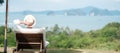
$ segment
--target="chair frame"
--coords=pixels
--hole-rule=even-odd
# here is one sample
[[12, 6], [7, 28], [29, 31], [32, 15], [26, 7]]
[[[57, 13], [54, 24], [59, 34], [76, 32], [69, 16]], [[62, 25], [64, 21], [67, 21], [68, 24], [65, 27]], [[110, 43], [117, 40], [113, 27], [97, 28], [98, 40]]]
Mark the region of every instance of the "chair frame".
[[44, 37], [44, 33], [23, 33], [17, 32], [15, 33], [16, 39], [16, 49], [13, 50], [13, 53], [16, 52], [18, 52], [19, 53], [20, 49], [23, 51], [23, 49], [34, 49], [39, 50], [40, 53], [43, 52], [41, 53], [46, 53], [45, 41]]

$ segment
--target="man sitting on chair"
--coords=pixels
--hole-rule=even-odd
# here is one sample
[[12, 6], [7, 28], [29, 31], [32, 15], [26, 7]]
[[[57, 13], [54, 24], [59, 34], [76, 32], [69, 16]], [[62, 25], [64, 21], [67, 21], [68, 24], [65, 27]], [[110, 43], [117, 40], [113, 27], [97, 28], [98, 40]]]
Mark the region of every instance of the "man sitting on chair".
[[[45, 36], [45, 28], [34, 28], [32, 27], [36, 24], [36, 20], [34, 16], [30, 15], [26, 15], [24, 19], [24, 21], [22, 21], [18, 19], [17, 19], [12, 22], [16, 25], [16, 29], [18, 29], [14, 31], [18, 32], [27, 33], [36, 33], [43, 32], [44, 34], [45, 44], [45, 48], [49, 43], [50, 42], [46, 41]], [[22, 24], [26, 26], [26, 28], [22, 28], [20, 25]]]

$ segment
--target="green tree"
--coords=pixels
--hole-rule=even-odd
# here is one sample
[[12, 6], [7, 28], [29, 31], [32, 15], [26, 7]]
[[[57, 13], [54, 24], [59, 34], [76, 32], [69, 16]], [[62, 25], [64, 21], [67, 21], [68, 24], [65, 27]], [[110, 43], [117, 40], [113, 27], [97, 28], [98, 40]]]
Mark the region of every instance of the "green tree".
[[117, 38], [120, 39], [120, 26], [116, 33], [117, 34]]
[[[5, 26], [0, 26], [0, 35], [4, 35]], [[13, 29], [9, 28], [7, 29], [7, 33], [9, 33], [13, 31], [11, 30]]]
[[0, 4], [4, 3], [4, 0], [0, 0]]
[[67, 34], [67, 35], [71, 35], [71, 32], [69, 27], [67, 27], [66, 26], [65, 31]]
[[4, 26], [0, 26], [0, 35], [4, 35], [4, 29], [5, 27]]
[[108, 24], [102, 29], [101, 30], [101, 34], [106, 37], [109, 37], [118, 38], [119, 34], [120, 23], [114, 22]]
[[60, 29], [58, 25], [59, 24], [55, 24], [55, 26], [53, 28], [53, 33], [55, 34], [59, 34], [60, 33]]
[[81, 36], [82, 37], [83, 36], [83, 32], [80, 30], [76, 29], [73, 34], [74, 35]]
[[113, 27], [118, 28], [120, 27], [120, 23], [116, 22], [113, 22], [108, 24], [102, 29]]

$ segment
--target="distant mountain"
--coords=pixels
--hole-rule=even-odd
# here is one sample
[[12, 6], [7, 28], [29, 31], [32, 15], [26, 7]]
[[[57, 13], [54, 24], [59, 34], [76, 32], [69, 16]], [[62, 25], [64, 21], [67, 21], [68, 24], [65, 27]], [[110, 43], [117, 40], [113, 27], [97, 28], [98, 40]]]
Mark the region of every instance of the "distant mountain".
[[52, 10], [48, 11], [35, 12], [33, 11], [24, 11], [23, 14], [34, 14], [47, 15], [58, 15], [71, 16], [120, 16], [120, 11], [116, 10], [114, 10], [102, 9], [98, 8], [89, 6], [88, 7], [75, 9], [62, 10], [54, 11], [50, 11]]

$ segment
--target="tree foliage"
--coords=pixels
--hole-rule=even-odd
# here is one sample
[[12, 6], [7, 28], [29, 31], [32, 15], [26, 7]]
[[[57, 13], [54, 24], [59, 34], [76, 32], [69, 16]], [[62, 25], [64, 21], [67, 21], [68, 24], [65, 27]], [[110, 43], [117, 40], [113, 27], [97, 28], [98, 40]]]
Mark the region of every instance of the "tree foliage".
[[4, 0], [0, 0], [0, 4], [4, 3]]
[[[119, 39], [120, 41], [120, 23], [114, 22], [112, 23], [110, 23], [106, 25], [106, 26], [101, 29], [97, 30], [92, 30], [88, 32], [82, 32], [82, 31], [77, 29], [75, 30], [71, 30], [67, 27], [69, 29], [63, 28], [61, 28], [57, 26], [57, 27], [53, 27], [53, 29], [55, 28], [57, 32], [58, 30], [59, 32], [57, 35], [53, 33], [49, 33], [49, 35], [47, 32], [47, 38], [50, 42], [49, 48], [83, 48], [87, 49], [85, 48], [91, 49], [95, 49], [93, 48], [100, 49], [105, 49], [116, 50], [120, 50], [119, 46], [120, 46], [119, 42], [120, 43]], [[48, 32], [52, 32], [54, 31], [50, 31]], [[66, 32], [70, 31], [69, 32], [69, 33]], [[69, 36], [67, 35], [70, 34]]]

